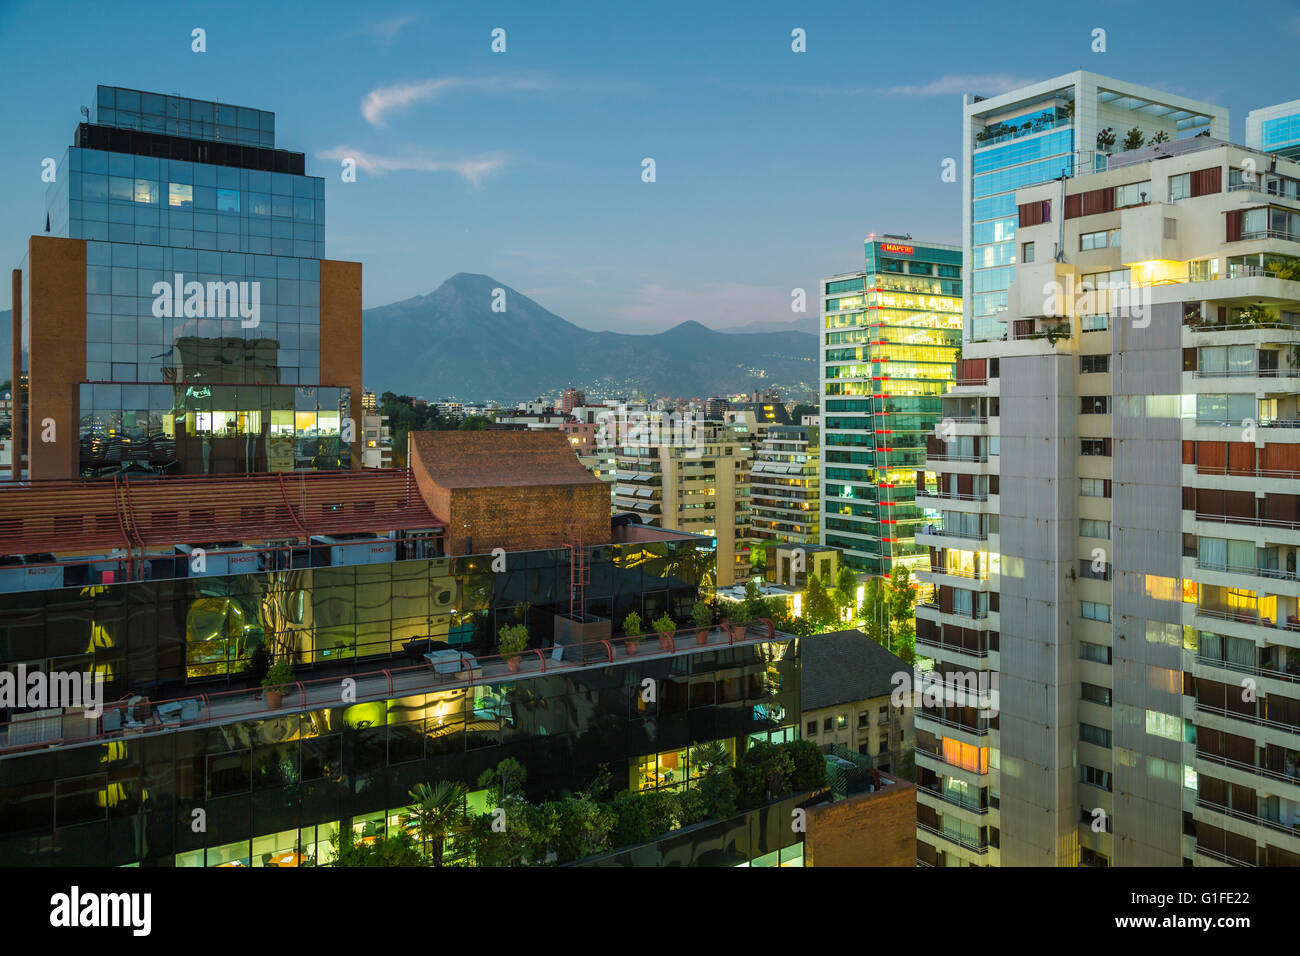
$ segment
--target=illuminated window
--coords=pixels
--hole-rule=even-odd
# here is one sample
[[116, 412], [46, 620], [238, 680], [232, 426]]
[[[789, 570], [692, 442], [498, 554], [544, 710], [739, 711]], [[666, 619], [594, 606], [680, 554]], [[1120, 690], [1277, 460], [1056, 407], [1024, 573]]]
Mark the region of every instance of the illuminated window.
[[171, 207], [188, 208], [192, 208], [193, 204], [193, 189], [192, 185], [169, 183], [169, 204]]

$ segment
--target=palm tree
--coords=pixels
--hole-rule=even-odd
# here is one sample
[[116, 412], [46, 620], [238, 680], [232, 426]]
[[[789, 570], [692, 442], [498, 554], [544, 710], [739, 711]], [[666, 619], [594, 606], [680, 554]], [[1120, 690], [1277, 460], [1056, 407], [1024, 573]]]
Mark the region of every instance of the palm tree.
[[457, 782], [440, 781], [432, 787], [426, 783], [418, 784], [408, 792], [414, 803], [408, 808], [422, 841], [426, 844], [433, 866], [442, 866], [444, 840], [464, 818], [464, 804], [468, 791], [464, 784]]
[[722, 741], [714, 741], [699, 745], [692, 749], [690, 756], [692, 765], [703, 767], [705, 776], [722, 769], [729, 765], [731, 757]]

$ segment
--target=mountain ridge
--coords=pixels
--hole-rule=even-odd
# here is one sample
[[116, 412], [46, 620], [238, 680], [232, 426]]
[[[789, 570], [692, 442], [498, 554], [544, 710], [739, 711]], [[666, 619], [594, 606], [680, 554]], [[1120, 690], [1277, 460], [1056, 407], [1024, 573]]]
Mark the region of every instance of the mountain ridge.
[[363, 311], [363, 373], [366, 386], [375, 390], [467, 401], [521, 401], [565, 387], [581, 388], [595, 395], [709, 396], [775, 386], [799, 398], [817, 390], [816, 335], [801, 331], [724, 332], [687, 319], [659, 333], [636, 334], [589, 330], [576, 325], [491, 276], [457, 272], [432, 292]]

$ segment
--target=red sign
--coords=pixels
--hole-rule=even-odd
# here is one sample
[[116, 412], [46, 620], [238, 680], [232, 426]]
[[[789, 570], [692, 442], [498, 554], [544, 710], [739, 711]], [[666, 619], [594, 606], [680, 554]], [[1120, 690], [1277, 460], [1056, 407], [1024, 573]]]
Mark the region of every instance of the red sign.
[[913, 254], [914, 248], [910, 246], [893, 243], [881, 243], [881, 248], [883, 252], [899, 253], [909, 255]]

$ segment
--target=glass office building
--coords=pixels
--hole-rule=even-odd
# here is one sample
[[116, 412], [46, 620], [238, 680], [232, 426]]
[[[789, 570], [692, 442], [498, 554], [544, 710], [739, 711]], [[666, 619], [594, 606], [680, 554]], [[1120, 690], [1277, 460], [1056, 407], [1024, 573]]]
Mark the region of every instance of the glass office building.
[[924, 550], [914, 545], [915, 528], [926, 518], [915, 502], [916, 471], [925, 462], [926, 440], [940, 417], [940, 398], [952, 385], [961, 338], [962, 254], [957, 246], [916, 243], [907, 238], [871, 238], [865, 244], [865, 272], [823, 280], [822, 407], [822, 544], [843, 549], [845, 563], [859, 572], [887, 576], [896, 563], [919, 564]]
[[324, 180], [305, 174], [304, 155], [274, 148], [274, 113], [100, 85], [90, 121], [80, 125], [47, 193], [50, 235], [85, 240], [85, 377], [79, 393], [80, 474], [90, 478], [129, 470], [178, 474], [225, 474], [347, 467], [351, 452], [342, 424], [349, 418], [350, 394], [341, 382], [321, 382], [321, 261], [324, 257]]
[[[341, 829], [362, 839], [406, 826], [410, 787], [440, 780], [473, 781], [510, 756], [527, 766], [530, 798], [585, 787], [604, 765], [618, 789], [681, 788], [700, 773], [690, 763], [691, 747], [716, 740], [738, 757], [752, 741], [784, 743], [798, 738], [801, 688], [797, 639], [786, 636], [701, 647], [683, 640], [675, 653], [641, 658], [548, 658], [547, 669], [512, 675], [484, 666], [476, 678], [460, 682], [402, 660], [402, 642], [436, 637], [475, 656], [490, 653], [501, 623], [524, 620], [540, 644], [554, 636], [549, 625], [570, 606], [571, 551], [561, 549], [511, 553], [508, 572], [492, 573], [493, 555], [408, 559], [369, 565], [192, 577], [0, 594], [0, 631], [8, 635], [6, 669], [23, 660], [40, 669], [93, 671], [107, 676], [104, 700], [118, 700], [127, 689], [163, 700], [180, 690], [196, 712], [128, 732], [65, 715], [63, 726], [87, 728], [51, 747], [38, 719], [0, 725], [0, 862], [11, 865], [298, 866], [330, 860], [330, 838]], [[701, 538], [602, 545], [589, 551], [586, 609], [608, 616], [666, 613], [687, 620], [704, 570]], [[358, 701], [267, 710], [261, 704], [222, 719], [223, 687], [239, 687], [252, 649], [270, 643], [289, 647], [306, 684], [355, 674]], [[645, 678], [657, 681], [657, 700], [641, 694]], [[191, 827], [197, 808], [207, 814], [204, 833]]]

